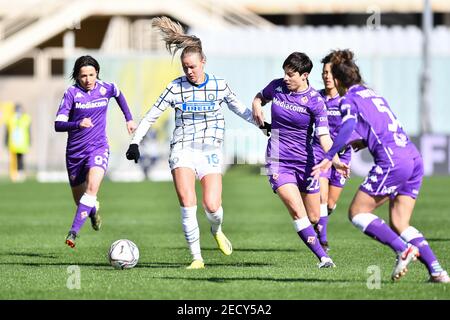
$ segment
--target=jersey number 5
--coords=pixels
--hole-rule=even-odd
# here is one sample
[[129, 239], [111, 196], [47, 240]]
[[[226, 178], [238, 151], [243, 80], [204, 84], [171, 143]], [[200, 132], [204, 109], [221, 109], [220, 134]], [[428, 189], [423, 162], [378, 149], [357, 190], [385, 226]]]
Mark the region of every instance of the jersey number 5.
[[383, 100], [379, 98], [373, 98], [372, 101], [380, 113], [387, 113], [392, 123], [388, 123], [388, 130], [392, 132], [397, 132], [398, 127], [402, 127], [401, 126], [400, 122], [396, 119], [391, 110], [385, 105]]

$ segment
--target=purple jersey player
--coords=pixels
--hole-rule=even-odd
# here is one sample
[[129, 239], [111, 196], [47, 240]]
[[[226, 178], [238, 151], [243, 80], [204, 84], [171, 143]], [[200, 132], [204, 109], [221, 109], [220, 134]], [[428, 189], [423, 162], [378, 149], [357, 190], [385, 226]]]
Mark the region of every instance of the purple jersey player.
[[253, 114], [256, 122], [260, 125], [264, 125], [264, 119], [261, 107], [271, 100], [272, 104], [271, 109], [272, 121], [271, 125], [272, 135], [268, 142], [266, 154], [266, 166], [273, 191], [276, 192], [287, 208], [293, 219], [295, 229], [302, 240], [319, 259], [319, 268], [328, 267], [334, 267], [334, 263], [321, 246], [311, 223], [317, 223], [320, 216], [320, 209], [319, 186], [318, 180], [310, 176], [315, 160], [312, 143], [310, 138], [315, 124], [315, 130], [324, 149], [328, 150], [332, 143], [329, 134], [325, 103], [319, 93], [308, 85], [308, 77], [313, 65], [308, 56], [303, 53], [295, 52], [287, 57], [283, 64], [285, 75], [283, 79], [276, 79], [271, 82], [253, 99]]
[[[325, 250], [328, 250], [327, 230], [328, 220], [328, 216], [335, 210], [337, 202], [341, 194], [343, 188], [346, 182], [346, 177], [340, 173], [333, 167], [326, 172], [322, 172], [319, 179], [320, 191], [320, 217], [319, 222], [314, 226], [318, 235], [320, 243]], [[323, 66], [322, 73], [322, 78], [325, 88], [319, 92], [325, 101], [327, 109], [328, 124], [331, 138], [334, 140], [342, 121], [340, 110], [340, 97], [336, 87], [334, 81], [331, 71], [331, 53], [322, 59]], [[339, 159], [344, 163], [349, 165], [352, 151], [350, 146], [346, 146], [339, 154]], [[315, 157], [320, 160], [324, 158], [324, 151], [321, 147], [317, 135], [314, 135], [314, 144]]]
[[[343, 97], [341, 101], [341, 110], [343, 117], [343, 123], [331, 149], [327, 153], [324, 160], [314, 167], [313, 174], [317, 176], [321, 171], [326, 170], [330, 167], [332, 156], [345, 145], [353, 130], [362, 137], [374, 159], [375, 164], [357, 192], [349, 208], [349, 217], [353, 224], [369, 236], [390, 247], [397, 253], [397, 259], [392, 276], [392, 280], [398, 280], [406, 273], [408, 264], [420, 256], [420, 260], [425, 264], [430, 274], [430, 282], [450, 282], [447, 272], [443, 270], [425, 238], [418, 230], [409, 224], [413, 209], [421, 186], [423, 175], [423, 162], [420, 154], [406, 134], [384, 98], [378, 95], [372, 90], [363, 85], [359, 70], [353, 59], [353, 53], [348, 50], [332, 52], [332, 71], [338, 91]], [[389, 199], [390, 227], [372, 212]], [[346, 167], [341, 163], [335, 165], [340, 168]]]
[[97, 194], [108, 165], [109, 147], [106, 135], [106, 117], [109, 99], [114, 97], [119, 105], [125, 117], [128, 134], [132, 133], [136, 127], [124, 96], [114, 84], [98, 80], [98, 76], [100, 67], [97, 61], [90, 56], [81, 56], [76, 60], [72, 74], [75, 84], [66, 90], [57, 113], [55, 124], [55, 130], [59, 132], [68, 131], [68, 137], [66, 151], [66, 166], [74, 200], [77, 208], [73, 223], [66, 239], [66, 244], [73, 248], [78, 234], [87, 217], [90, 217], [93, 230], [99, 230], [102, 222], [97, 211], [99, 207], [97, 199]]

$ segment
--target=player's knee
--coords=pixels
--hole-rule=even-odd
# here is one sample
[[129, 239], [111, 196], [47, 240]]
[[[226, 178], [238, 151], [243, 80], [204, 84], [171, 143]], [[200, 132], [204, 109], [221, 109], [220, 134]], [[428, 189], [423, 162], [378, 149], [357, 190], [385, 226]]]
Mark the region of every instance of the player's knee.
[[205, 202], [204, 200], [203, 206], [204, 208], [207, 212], [214, 213], [218, 211], [221, 205], [220, 201], [216, 201], [206, 200]]
[[179, 200], [180, 206], [185, 207], [190, 207], [198, 205], [195, 197], [183, 196], [179, 196]]
[[327, 204], [328, 208], [332, 209], [336, 207], [336, 201], [333, 199], [328, 199], [328, 200]]
[[86, 188], [86, 193], [91, 195], [95, 195], [97, 194], [99, 189], [99, 185], [95, 184], [88, 184]]
[[317, 224], [319, 221], [320, 217], [320, 213], [312, 213], [314, 214], [309, 214], [308, 217], [310, 221], [311, 224]]
[[312, 224], [317, 224], [318, 223], [320, 218], [319, 218], [313, 217], [315, 218], [310, 218], [311, 225]]

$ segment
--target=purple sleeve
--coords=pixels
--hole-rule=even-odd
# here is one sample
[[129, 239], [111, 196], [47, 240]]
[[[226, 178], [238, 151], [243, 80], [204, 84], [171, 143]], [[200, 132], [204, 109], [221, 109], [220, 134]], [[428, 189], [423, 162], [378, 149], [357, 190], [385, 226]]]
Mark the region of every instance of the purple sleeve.
[[274, 82], [277, 80], [273, 80], [260, 92], [264, 99], [270, 101], [273, 99], [274, 93], [274, 86], [275, 88]]
[[345, 145], [346, 147], [346, 143], [350, 137], [356, 125], [356, 119], [354, 118], [348, 118], [347, 120], [343, 122], [339, 131], [330, 150], [326, 153], [325, 158], [329, 160], [333, 160], [332, 159], [336, 153], [340, 151]]
[[355, 131], [354, 131], [349, 138], [346, 143], [348, 145], [352, 144], [354, 142], [359, 140], [363, 140], [363, 138]]
[[63, 120], [67, 121], [71, 111], [73, 104], [74, 101], [72, 93], [70, 92], [70, 88], [66, 90], [60, 103], [59, 108], [57, 112], [57, 116], [56, 121], [60, 121], [60, 118], [66, 118]]
[[81, 121], [72, 122], [64, 121], [55, 121], [55, 131], [58, 132], [65, 132], [74, 130], [79, 129], [79, 125]]
[[127, 122], [131, 120], [133, 120], [132, 116], [125, 98], [123, 94], [121, 93], [120, 92], [119, 96], [115, 97], [116, 100], [124, 115]]
[[55, 130], [57, 132], [65, 132], [74, 130], [79, 129], [79, 125], [81, 121], [69, 121], [70, 114], [73, 104], [73, 96], [69, 88], [65, 92], [60, 104], [54, 124]]
[[319, 96], [318, 96], [313, 108], [311, 109], [315, 117], [315, 125], [316, 129], [319, 133], [319, 134], [325, 129], [318, 129], [321, 128], [326, 128], [327, 133], [328, 131], [328, 123], [327, 110], [326, 105], [323, 99]]

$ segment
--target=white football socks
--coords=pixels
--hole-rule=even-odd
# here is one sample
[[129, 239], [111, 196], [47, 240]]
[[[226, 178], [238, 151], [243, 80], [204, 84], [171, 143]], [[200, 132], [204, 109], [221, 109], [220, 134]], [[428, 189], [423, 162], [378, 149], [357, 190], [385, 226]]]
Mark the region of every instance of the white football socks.
[[97, 198], [96, 196], [93, 196], [86, 193], [85, 192], [81, 198], [80, 198], [79, 202], [84, 205], [93, 208], [91, 207], [95, 207], [96, 202]]
[[221, 227], [223, 220], [223, 209], [224, 208], [220, 207], [217, 211], [213, 213], [209, 212], [205, 209], [206, 216], [211, 226], [211, 231], [213, 235], [218, 234], [216, 233], [221, 232]]
[[359, 213], [352, 218], [352, 224], [354, 225], [363, 232], [364, 232], [368, 225], [378, 218], [377, 216], [371, 213]]
[[327, 217], [328, 215], [328, 208], [327, 204], [320, 204], [320, 217]]
[[200, 240], [200, 233], [197, 219], [196, 215], [197, 205], [192, 207], [180, 207], [181, 210], [182, 224], [185, 237], [194, 260], [203, 260], [201, 255]]
[[307, 228], [312, 225], [311, 224], [310, 221], [308, 217], [304, 217], [299, 219], [293, 220], [293, 223], [295, 230], [297, 233]]

